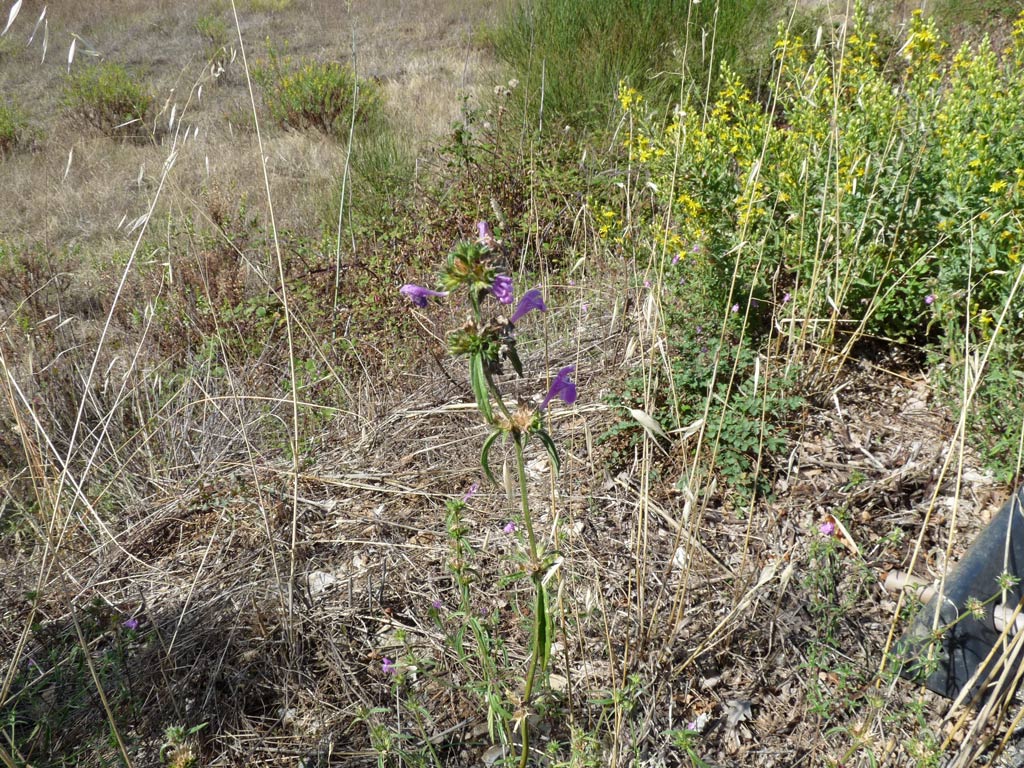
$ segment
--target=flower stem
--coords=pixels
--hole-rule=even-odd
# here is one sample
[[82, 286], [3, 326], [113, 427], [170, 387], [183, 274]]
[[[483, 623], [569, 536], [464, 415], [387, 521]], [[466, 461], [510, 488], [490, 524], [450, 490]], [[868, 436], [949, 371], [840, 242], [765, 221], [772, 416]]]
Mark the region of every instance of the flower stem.
[[485, 362], [484, 367], [484, 375], [491, 394], [505, 418], [509, 421], [513, 418], [504, 401], [500, 391], [492, 375]]
[[529, 554], [531, 571], [536, 573], [539, 568], [538, 553], [529, 506], [528, 493], [523, 441], [523, 436], [517, 432], [511, 432], [515, 447], [523, 517], [528, 536]]
[[529, 507], [528, 490], [523, 444], [523, 436], [513, 431], [512, 436], [515, 447], [524, 525], [527, 531], [529, 551], [531, 579], [535, 590], [535, 601], [533, 623], [531, 656], [525, 680], [521, 724], [522, 746], [519, 768], [527, 768], [529, 754], [529, 708], [537, 672], [538, 661], [542, 653], [542, 621], [546, 621], [541, 603], [543, 586], [537, 546]]

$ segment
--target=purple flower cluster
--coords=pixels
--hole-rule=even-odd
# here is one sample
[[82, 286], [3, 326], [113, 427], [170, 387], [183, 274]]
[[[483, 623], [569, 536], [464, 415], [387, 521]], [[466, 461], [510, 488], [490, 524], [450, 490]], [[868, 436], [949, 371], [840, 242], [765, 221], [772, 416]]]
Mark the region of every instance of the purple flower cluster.
[[503, 274], [498, 274], [495, 278], [491, 288], [491, 292], [500, 303], [508, 305], [512, 303], [514, 299], [514, 290], [512, 278]]

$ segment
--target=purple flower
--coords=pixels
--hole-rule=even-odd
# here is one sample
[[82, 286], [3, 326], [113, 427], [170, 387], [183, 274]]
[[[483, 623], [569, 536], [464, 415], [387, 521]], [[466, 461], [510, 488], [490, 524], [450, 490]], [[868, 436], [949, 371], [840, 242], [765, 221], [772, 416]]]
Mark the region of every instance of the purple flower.
[[384, 674], [392, 675], [396, 673], [396, 667], [394, 661], [386, 657], [382, 659], [381, 669]]
[[827, 520], [819, 526], [819, 532], [824, 536], [829, 537], [833, 535], [836, 529], [835, 523], [831, 520]]
[[434, 599], [432, 602], [432, 609], [440, 611], [443, 607], [443, 602], [439, 599]]
[[551, 386], [540, 407], [540, 410], [545, 410], [553, 398], [559, 398], [569, 405], [573, 404], [577, 399], [577, 388], [570, 378], [575, 369], [574, 364], [560, 369], [551, 385]]
[[546, 311], [546, 307], [539, 289], [531, 289], [520, 299], [512, 316], [509, 322], [514, 324], [525, 315], [533, 310]]
[[651, 286], [651, 284], [649, 280], [645, 280], [643, 285], [645, 286], [643, 287], [649, 289]]
[[783, 295], [782, 299], [782, 303], [785, 304], [791, 301], [791, 295], [789, 292], [785, 292]]
[[677, 265], [681, 258], [681, 254], [676, 254], [673, 258], [671, 263], [673, 267], [674, 266]]
[[924, 297], [924, 301], [927, 306], [933, 304], [936, 299], [935, 294], [930, 293]]
[[478, 221], [476, 226], [478, 230], [478, 243], [489, 249], [496, 249], [499, 244], [486, 221]]
[[512, 303], [514, 298], [513, 293], [514, 290], [512, 278], [503, 274], [499, 274], [495, 278], [491, 288], [491, 292], [500, 303], [508, 305]]
[[510, 521], [502, 529], [504, 533], [510, 535], [514, 533], [518, 529], [515, 523]]
[[732, 306], [731, 310], [734, 314], [738, 313], [740, 309], [740, 305], [737, 303]]
[[474, 482], [469, 488], [462, 496], [462, 501], [466, 502], [476, 494], [479, 488], [479, 482]]
[[139, 621], [135, 618], [129, 618], [122, 623], [122, 626], [128, 629], [133, 631], [138, 629], [139, 625]]
[[416, 306], [424, 308], [427, 304], [428, 297], [443, 297], [448, 295], [448, 292], [442, 291], [443, 292], [435, 291], [413, 284], [406, 284], [399, 289], [400, 293], [409, 297]]

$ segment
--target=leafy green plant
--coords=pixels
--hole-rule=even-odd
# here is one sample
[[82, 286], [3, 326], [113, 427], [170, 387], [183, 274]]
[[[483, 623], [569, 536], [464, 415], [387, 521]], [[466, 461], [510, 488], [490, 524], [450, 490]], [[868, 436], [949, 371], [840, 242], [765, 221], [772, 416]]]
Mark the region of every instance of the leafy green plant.
[[195, 26], [196, 31], [203, 39], [205, 43], [205, 55], [216, 73], [225, 66], [232, 54], [230, 32], [227, 24], [222, 16], [210, 13], [199, 16], [196, 21]]
[[415, 159], [410, 152], [408, 143], [402, 141], [390, 127], [381, 125], [377, 131], [360, 133], [353, 142], [351, 153], [351, 172], [337, 179], [321, 213], [325, 232], [330, 236], [336, 234], [342, 193], [346, 196], [344, 219], [355, 232], [385, 232], [394, 226], [404, 211], [408, 210], [408, 200], [414, 188], [412, 182], [415, 170]]
[[121, 65], [114, 62], [106, 61], [76, 69], [65, 81], [62, 101], [69, 114], [109, 135], [126, 136], [136, 136], [145, 135], [145, 122], [153, 102], [153, 98], [147, 87]]
[[379, 125], [383, 118], [381, 98], [375, 84], [356, 76], [349, 66], [337, 62], [295, 61], [270, 46], [267, 59], [254, 65], [252, 69], [253, 78], [261, 87], [265, 105], [272, 119], [283, 128], [297, 130], [315, 129], [339, 139], [346, 139], [353, 124], [359, 130]]
[[[723, 67], [720, 88], [706, 112], [694, 101], [680, 111], [654, 111], [641, 92], [627, 83], [620, 85], [624, 144], [637, 188], [646, 184], [657, 204], [632, 213], [628, 228], [614, 214], [601, 230], [606, 239], [653, 252], [656, 274], [685, 282], [689, 317], [680, 316], [676, 325], [706, 328], [706, 334], [761, 352], [774, 333], [793, 351], [807, 344], [842, 347], [847, 353], [865, 337], [934, 344], [950, 366], [950, 381], [962, 381], [964, 365], [976, 365], [987, 347], [989, 366], [1006, 364], [1024, 331], [1021, 251], [1024, 229], [1019, 213], [1024, 177], [1024, 16], [1015, 24], [1010, 47], [998, 55], [986, 40], [950, 56], [934, 22], [916, 12], [895, 55], [884, 58], [879, 36], [870, 31], [864, 9], [859, 7], [849, 33], [843, 40], [812, 43], [782, 29], [775, 48], [774, 85], [767, 103], [758, 103], [741, 78]], [[981, 402], [1019, 401], [1018, 379], [1009, 368], [980, 384]], [[1018, 444], [1020, 415], [1010, 418], [1013, 435], [988, 450], [990, 457]], [[725, 378], [735, 384], [744, 365], [726, 356]], [[983, 434], [1005, 434], [1005, 418], [979, 430]], [[1017, 466], [1015, 449], [999, 472]], [[730, 306], [744, 323], [725, 322]], [[648, 231], [639, 231], [637, 218], [646, 218]], [[705, 344], [717, 360], [721, 347]]]
[[512, 443], [515, 456], [515, 472], [518, 480], [522, 522], [527, 536], [518, 576], [531, 580], [534, 596], [530, 659], [524, 679], [524, 694], [512, 707], [522, 741], [519, 766], [525, 768], [530, 756], [530, 716], [535, 706], [535, 685], [545, 678], [553, 641], [554, 623], [547, 583], [558, 563], [554, 554], [543, 550], [536, 534], [529, 501], [525, 448], [534, 439], [546, 451], [555, 472], [561, 468], [557, 449], [545, 425], [544, 412], [556, 398], [570, 405], [576, 401], [577, 389], [571, 378], [575, 366], [565, 366], [556, 374], [545, 398], [537, 405], [520, 398], [516, 404], [507, 403], [498, 379], [506, 362], [521, 377], [524, 369], [516, 348], [516, 324], [531, 312], [547, 310], [540, 289], [525, 291], [508, 317], [484, 304], [490, 296], [500, 305], [510, 305], [515, 301], [513, 279], [504, 273], [495, 249], [498, 243], [485, 222], [478, 222], [479, 238], [476, 242], [461, 241], [452, 250], [439, 276], [439, 291], [408, 283], [400, 289], [416, 306], [426, 307], [430, 298], [443, 298], [454, 292], [465, 293], [471, 311], [465, 324], [448, 332], [448, 350], [454, 356], [468, 358], [470, 383], [479, 413], [492, 431], [483, 444], [480, 461], [487, 479], [497, 482], [491, 469], [490, 454], [499, 438]]
[[[76, 755], [111, 753], [115, 751], [106, 741], [114, 724], [105, 721], [96, 686], [102, 687], [110, 707], [126, 718], [138, 718], [143, 704], [142, 692], [133, 684], [134, 664], [141, 645], [140, 620], [117, 612], [98, 597], [88, 604], [79, 608], [75, 622], [52, 621], [38, 622], [32, 627], [34, 651], [23, 659], [13, 678], [12, 693], [0, 706], [0, 721], [6, 724], [6, 735], [19, 753], [32, 763], [62, 755], [68, 762], [42, 763], [59, 765], [77, 762]], [[39, 598], [35, 592], [25, 596], [28, 603]]]
[[687, 88], [703, 96], [708, 84], [715, 82], [720, 61], [753, 63], [751, 51], [756, 51], [767, 18], [772, 18], [778, 5], [774, 0], [721, 0], [699, 4], [674, 0], [547, 0], [518, 3], [491, 36], [499, 55], [510, 64], [526, 85], [526, 93], [533, 115], [540, 107], [542, 89], [544, 111], [564, 119], [600, 124], [609, 116], [610, 100], [620, 79], [631, 79], [661, 104], [679, 98], [679, 77], [665, 74], [685, 70]]
[[160, 749], [160, 756], [169, 768], [193, 768], [197, 763], [196, 746], [194, 737], [206, 727], [208, 723], [203, 723], [187, 728], [180, 725], [169, 726], [165, 729], [164, 742]]
[[682, 752], [686, 759], [690, 768], [711, 768], [711, 765], [702, 759], [699, 755], [697, 749], [696, 742], [699, 737], [699, 732], [688, 728], [669, 731], [668, 735], [674, 748]]
[[477, 578], [477, 571], [473, 564], [476, 554], [468, 537], [462, 514], [474, 488], [463, 499], [447, 501], [446, 525], [452, 553], [449, 565], [459, 596], [458, 606], [449, 618], [455, 625], [449, 636], [449, 644], [456, 652], [457, 658], [470, 674], [469, 688], [475, 691], [486, 709], [489, 732], [493, 740], [500, 735], [507, 742], [513, 714], [503, 699], [505, 684], [503, 672], [507, 661], [502, 640], [494, 635], [494, 622], [473, 608], [473, 585]]
[[5, 158], [28, 143], [29, 139], [29, 125], [27, 116], [17, 105], [6, 99], [0, 102], [0, 159]]

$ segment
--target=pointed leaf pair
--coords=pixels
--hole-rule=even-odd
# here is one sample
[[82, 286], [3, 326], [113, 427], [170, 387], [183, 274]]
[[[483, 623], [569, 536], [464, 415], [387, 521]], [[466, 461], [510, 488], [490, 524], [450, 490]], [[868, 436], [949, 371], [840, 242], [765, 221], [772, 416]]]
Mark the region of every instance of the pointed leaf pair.
[[496, 479], [491, 470], [489, 460], [489, 452], [496, 438], [504, 433], [500, 430], [495, 430], [488, 436], [483, 445], [481, 456], [481, 464], [487, 478], [494, 484], [498, 484]]
[[514, 340], [507, 345], [506, 357], [519, 377], [523, 377], [523, 367], [515, 346]]
[[560, 461], [556, 447], [550, 435], [544, 430], [536, 430], [534, 433], [542, 443], [547, 451], [556, 474], [560, 473]]
[[473, 352], [470, 356], [470, 372], [471, 384], [479, 410], [484, 419], [489, 423], [493, 422], [493, 417], [484, 365], [483, 354]]
[[547, 591], [541, 584], [537, 583], [537, 594], [536, 607], [537, 617], [536, 622], [537, 637], [534, 652], [538, 654], [538, 668], [542, 674], [546, 673], [550, 657], [553, 635], [553, 623], [548, 607]]

